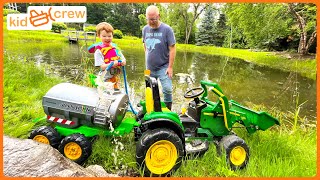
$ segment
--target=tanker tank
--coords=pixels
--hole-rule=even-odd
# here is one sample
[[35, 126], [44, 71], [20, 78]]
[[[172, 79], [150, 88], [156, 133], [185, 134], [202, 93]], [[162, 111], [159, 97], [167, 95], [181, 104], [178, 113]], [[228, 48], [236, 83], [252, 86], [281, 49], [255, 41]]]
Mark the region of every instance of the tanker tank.
[[121, 122], [124, 117], [127, 110], [128, 104], [128, 96], [120, 91], [115, 91], [111, 94], [104, 92], [100, 96], [96, 88], [91, 88], [74, 84], [68, 83], [63, 83], [56, 85], [49, 90], [43, 98], [42, 102], [44, 111], [46, 113], [48, 122], [53, 122], [61, 126], [69, 128], [75, 128], [81, 125], [94, 126], [98, 125], [108, 129], [112, 125], [113, 128], [118, 126]]

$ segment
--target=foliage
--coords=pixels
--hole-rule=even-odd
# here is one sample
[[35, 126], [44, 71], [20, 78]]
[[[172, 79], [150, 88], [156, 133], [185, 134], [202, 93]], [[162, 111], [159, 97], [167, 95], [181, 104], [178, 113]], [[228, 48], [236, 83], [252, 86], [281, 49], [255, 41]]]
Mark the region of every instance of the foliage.
[[[42, 96], [54, 85], [62, 81], [60, 79], [46, 76], [44, 68], [38, 69], [34, 63], [20, 60], [12, 59], [11, 57], [5, 56], [4, 61], [5, 66], [4, 69], [4, 120], [3, 124], [4, 128], [4, 134], [9, 135], [15, 137], [26, 138], [30, 132], [35, 126], [39, 126], [41, 124], [34, 124], [31, 120], [45, 115], [42, 108]], [[17, 67], [23, 67], [23, 70], [18, 70]]]
[[[187, 3], [185, 3], [173, 4], [173, 3], [168, 5], [167, 13], [166, 18], [167, 16], [167, 21], [166, 23], [171, 26], [175, 34], [176, 40], [176, 41], [180, 43], [184, 43], [186, 39], [187, 34], [186, 30], [187, 26], [187, 24], [181, 15], [183, 13], [187, 14], [185, 15], [191, 18], [191, 13], [188, 13], [188, 7]], [[194, 43], [195, 41], [195, 34], [196, 28], [195, 23], [191, 25], [193, 26], [191, 34], [189, 38], [189, 43]]]
[[113, 33], [113, 37], [117, 39], [122, 39], [123, 38], [123, 34], [121, 30], [115, 29]]
[[86, 162], [86, 165], [98, 164], [102, 166], [107, 172], [112, 173], [116, 173], [125, 175], [129, 171], [138, 171], [135, 161], [135, 156], [132, 155], [135, 154], [135, 143], [133, 133], [120, 137], [108, 137], [100, 136], [94, 141], [93, 146], [93, 151], [91, 155]]
[[[315, 4], [299, 3], [293, 3], [287, 4], [281, 3], [271, 3], [273, 4], [265, 3], [231, 3], [225, 5], [224, 10], [227, 16], [227, 24], [233, 31], [229, 31], [229, 38], [236, 37], [243, 42], [246, 42], [246, 46], [250, 48], [258, 48], [262, 49], [265, 48], [269, 50], [275, 49], [276, 50], [285, 50], [289, 48], [294, 48], [299, 50], [297, 51], [302, 53], [309, 50], [309, 49], [314, 42], [316, 35], [316, 8]], [[228, 41], [234, 42], [233, 38]]]
[[141, 14], [137, 17], [139, 18], [140, 30], [141, 32], [143, 28], [143, 27], [147, 25], [146, 18], [145, 14]]
[[218, 19], [214, 34], [214, 45], [216, 46], [220, 46], [220, 48], [223, 44], [226, 37], [226, 35], [228, 31], [228, 27], [226, 25], [226, 19], [225, 14], [220, 14]]
[[214, 14], [214, 9], [212, 5], [209, 5], [207, 9], [205, 11], [204, 17], [201, 21], [201, 24], [196, 35], [196, 45], [213, 45], [214, 43], [214, 27], [215, 23]]
[[85, 27], [84, 31], [87, 32], [96, 32], [96, 26], [89, 26]]
[[110, 23], [115, 29], [121, 30], [124, 34], [136, 36], [141, 37], [140, 21], [139, 16], [140, 14], [144, 14], [148, 4], [138, 3], [100, 3], [98, 4], [87, 4], [88, 17], [87, 18], [88, 23], [97, 24], [103, 21]]
[[3, 16], [6, 17], [8, 13], [9, 14], [20, 14], [20, 12], [15, 10], [9, 9], [3, 9]]
[[233, 48], [238, 49], [244, 49], [248, 48], [247, 44], [248, 44], [242, 30], [236, 27], [233, 27], [231, 24], [229, 28], [226, 32], [226, 35], [224, 40], [223, 47]]
[[295, 30], [294, 32], [296, 33], [300, 40], [299, 39], [298, 53], [305, 54], [307, 54], [313, 44], [315, 44], [316, 40], [317, 33], [316, 32], [316, 5], [314, 4], [298, 3], [288, 3], [287, 5], [291, 15], [292, 15], [294, 20], [293, 20], [295, 24], [293, 26]]
[[66, 30], [67, 29], [67, 25], [62, 22], [53, 22], [52, 25], [52, 29], [50, 29], [54, 32], [62, 33], [61, 32], [61, 30]]
[[[112, 4], [110, 3], [88, 3], [87, 5], [86, 3], [87, 11], [87, 23], [93, 24], [97, 24], [101, 22], [106, 21], [106, 17], [110, 16], [109, 12], [113, 11], [112, 10]], [[112, 24], [114, 23], [110, 22], [108, 22]]]
[[[51, 31], [31, 31], [27, 30], [17, 31], [11, 31], [6, 29], [8, 28], [3, 28], [4, 44], [8, 43], [11, 44], [18, 43], [18, 41], [23, 42], [27, 42], [34, 41], [31, 43], [35, 43], [44, 41], [51, 42], [55, 42], [59, 43], [68, 42], [68, 40], [59, 34], [54, 33]], [[2, 27], [6, 27], [6, 22], [4, 22], [4, 26]]]
[[250, 3], [232, 3], [225, 6], [225, 12], [228, 18], [228, 25], [233, 27], [233, 30], [240, 30], [242, 31], [246, 41], [248, 43], [248, 47], [253, 48], [261, 48], [265, 47], [267, 43], [274, 42], [277, 38], [286, 37], [291, 32], [288, 28], [291, 22], [291, 20], [287, 18], [288, 14], [287, 10], [284, 4], [278, 4], [256, 3], [258, 4]]
[[185, 30], [185, 26], [183, 21], [181, 17], [178, 12], [179, 8], [183, 8], [177, 6], [183, 6], [179, 4], [175, 6], [175, 4], [170, 4], [168, 5], [167, 6], [167, 10], [166, 14], [161, 16], [162, 18], [163, 16], [167, 17], [167, 21], [164, 22], [170, 25], [174, 32], [176, 40], [179, 43], [183, 43], [184, 41], [185, 33], [184, 28]]
[[[167, 13], [168, 19], [168, 24], [173, 28], [178, 42], [190, 43], [194, 43], [195, 42], [196, 22], [198, 20], [199, 16], [204, 10], [208, 5], [207, 4], [197, 3], [185, 3], [173, 4], [173, 3], [168, 5], [168, 9]], [[191, 12], [189, 11], [191, 8]]]

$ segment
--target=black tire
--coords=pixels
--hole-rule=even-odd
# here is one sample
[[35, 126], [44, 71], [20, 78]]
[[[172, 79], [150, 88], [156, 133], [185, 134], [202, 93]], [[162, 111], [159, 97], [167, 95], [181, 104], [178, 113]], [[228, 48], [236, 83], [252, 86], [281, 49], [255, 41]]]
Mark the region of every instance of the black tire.
[[226, 160], [232, 170], [241, 169], [245, 168], [246, 167], [249, 160], [250, 154], [248, 145], [246, 144], [244, 140], [239, 137], [235, 135], [228, 135], [224, 137], [223, 137], [219, 143], [219, 152], [221, 155], [224, 151], [226, 155]]
[[37, 129], [33, 130], [30, 134], [28, 138], [36, 141], [39, 142], [46, 144], [50, 144], [52, 147], [56, 148], [59, 146], [61, 139], [61, 138], [58, 132], [53, 128], [49, 126], [42, 126]]
[[61, 142], [58, 149], [60, 152], [62, 154], [69, 159], [81, 165], [91, 154], [92, 150], [92, 145], [91, 143], [84, 135], [80, 134], [76, 133], [78, 134], [73, 134], [65, 137]]
[[[159, 129], [149, 130], [143, 133], [143, 134], [137, 143], [136, 150], [136, 160], [139, 166], [143, 172], [143, 176], [169, 176], [177, 169], [181, 166], [181, 162], [184, 155], [184, 146], [182, 141], [177, 134], [173, 131], [168, 129], [162, 128], [157, 128]], [[159, 163], [155, 168], [151, 166], [155, 163], [161, 162], [166, 165], [159, 167]], [[173, 160], [167, 157], [172, 157], [177, 159]], [[164, 160], [160, 158], [165, 158]], [[159, 156], [162, 155], [162, 157]]]

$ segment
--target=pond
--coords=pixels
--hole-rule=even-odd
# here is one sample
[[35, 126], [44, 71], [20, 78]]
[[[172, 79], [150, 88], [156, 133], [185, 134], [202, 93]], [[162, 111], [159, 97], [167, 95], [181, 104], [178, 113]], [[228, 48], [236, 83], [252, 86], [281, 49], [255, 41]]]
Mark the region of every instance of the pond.
[[[198, 87], [201, 80], [208, 80], [218, 83], [221, 88], [228, 99], [232, 99], [245, 106], [250, 105], [261, 106], [278, 109], [284, 112], [295, 112], [298, 105], [300, 105], [300, 117], [305, 117], [311, 121], [316, 121], [316, 81], [301, 76], [294, 72], [286, 72], [256, 65], [239, 59], [220, 56], [204, 55], [206, 54], [185, 52], [178, 51], [176, 57], [174, 64], [174, 73], [173, 82], [174, 86], [173, 99], [174, 100], [173, 111], [180, 112], [181, 107], [186, 107], [188, 100], [184, 99], [183, 95], [190, 87]], [[93, 66], [93, 55], [86, 53], [87, 46], [80, 46], [76, 44], [45, 44], [37, 45], [29, 43], [25, 43], [22, 47], [18, 47], [13, 44], [5, 44], [4, 48], [4, 52], [15, 58], [33, 61], [38, 65], [45, 66], [48, 74], [55, 74], [68, 80], [75, 83], [82, 83], [87, 80], [86, 73], [86, 68], [92, 69], [96, 72], [100, 69]], [[128, 83], [131, 89], [130, 98], [133, 102], [136, 105], [143, 96], [144, 80], [143, 72], [145, 68], [144, 53], [142, 49], [122, 48], [124, 54], [127, 60], [126, 70]], [[89, 61], [89, 65], [84, 66], [84, 60]]]

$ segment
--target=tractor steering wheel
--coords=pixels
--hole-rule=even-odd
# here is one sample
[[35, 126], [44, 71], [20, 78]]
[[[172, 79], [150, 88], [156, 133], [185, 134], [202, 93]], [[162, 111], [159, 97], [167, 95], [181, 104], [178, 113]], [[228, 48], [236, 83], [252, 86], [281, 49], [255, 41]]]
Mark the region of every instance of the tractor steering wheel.
[[195, 87], [197, 88], [193, 88], [187, 91], [184, 95], [185, 98], [194, 98], [200, 96], [204, 91], [205, 90], [201, 87]]

